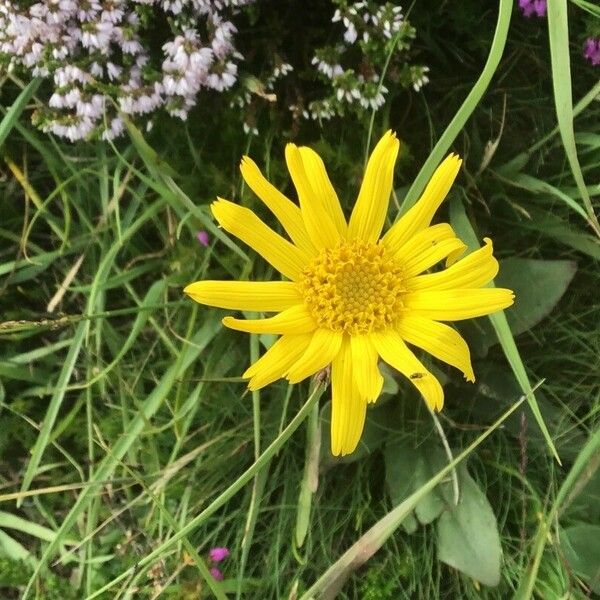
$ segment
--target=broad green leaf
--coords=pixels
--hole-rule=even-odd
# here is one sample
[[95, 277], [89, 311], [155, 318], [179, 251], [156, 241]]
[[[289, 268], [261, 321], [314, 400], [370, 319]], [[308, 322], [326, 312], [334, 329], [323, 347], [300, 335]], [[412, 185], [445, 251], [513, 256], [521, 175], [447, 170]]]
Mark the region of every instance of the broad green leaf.
[[496, 518], [487, 497], [468, 473], [465, 467], [460, 467], [460, 499], [457, 505], [443, 512], [437, 523], [437, 551], [439, 560], [453, 567], [487, 586], [497, 586], [500, 580], [501, 548]]
[[586, 524], [581, 523], [561, 530], [560, 535], [560, 543], [562, 551], [572, 570], [577, 574], [583, 577], [586, 582], [595, 593], [600, 594], [600, 525]]
[[515, 304], [505, 313], [513, 335], [517, 335], [530, 329], [537, 324], [551, 312], [565, 292], [576, 271], [577, 267], [576, 262], [565, 260], [542, 260], [518, 258], [511, 258], [500, 261], [500, 270], [495, 282], [498, 287], [505, 287], [515, 292]]
[[[415, 447], [412, 438], [405, 438], [386, 445], [384, 454], [386, 473], [386, 484], [393, 504], [398, 505], [427, 482], [436, 473], [445, 467], [448, 460], [441, 447], [433, 442], [425, 442]], [[420, 524], [428, 524], [438, 518], [451, 498], [450, 484], [445, 482], [423, 497], [415, 507], [415, 514]], [[415, 529], [417, 524], [412, 518], [406, 528], [409, 532]]]

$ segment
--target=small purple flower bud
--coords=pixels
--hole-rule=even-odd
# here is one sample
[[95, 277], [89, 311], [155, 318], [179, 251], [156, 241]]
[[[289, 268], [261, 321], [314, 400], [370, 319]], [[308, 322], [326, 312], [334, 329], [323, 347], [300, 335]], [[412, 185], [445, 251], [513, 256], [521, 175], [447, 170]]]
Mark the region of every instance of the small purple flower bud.
[[197, 232], [197, 238], [200, 243], [201, 244], [206, 247], [209, 245], [209, 236], [207, 232], [203, 230], [201, 230]]
[[216, 547], [209, 550], [209, 557], [214, 563], [219, 562], [226, 558], [230, 555], [230, 551], [225, 547]]
[[223, 575], [221, 571], [216, 567], [212, 567], [211, 569], [210, 567], [210, 572], [214, 579], [218, 581], [222, 581], [223, 579]]

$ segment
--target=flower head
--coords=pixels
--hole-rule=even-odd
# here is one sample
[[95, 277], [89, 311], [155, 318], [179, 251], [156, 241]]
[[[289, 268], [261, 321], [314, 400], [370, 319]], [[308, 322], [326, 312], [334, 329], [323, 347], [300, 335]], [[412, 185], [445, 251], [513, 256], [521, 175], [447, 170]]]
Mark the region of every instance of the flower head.
[[519, 7], [525, 17], [530, 17], [535, 14], [538, 17], [545, 17], [547, 10], [547, 0], [519, 0]]
[[205, 247], [209, 246], [210, 240], [209, 236], [207, 232], [203, 230], [201, 230], [197, 232], [196, 236], [199, 243]]
[[210, 569], [210, 573], [214, 579], [218, 581], [222, 581], [224, 578], [222, 573], [220, 569], [216, 567], [211, 567]]
[[[228, 316], [222, 320], [226, 326], [240, 331], [281, 335], [268, 351], [244, 372], [250, 390], [256, 390], [282, 377], [294, 384], [331, 365], [332, 407], [331, 450], [334, 455], [347, 455], [357, 447], [363, 429], [367, 404], [377, 400], [384, 382], [377, 363], [380, 358], [408, 378], [431, 409], [441, 410], [444, 397], [440, 383], [407, 346], [415, 346], [462, 371], [468, 381], [475, 379], [466, 342], [455, 329], [441, 322], [478, 317], [506, 308], [514, 302], [510, 289], [481, 288], [495, 277], [499, 266], [492, 254], [492, 242], [486, 238], [484, 247], [458, 260], [466, 247], [447, 223], [431, 225], [432, 217], [449, 191], [462, 163], [456, 155], [449, 155], [439, 166], [417, 203], [381, 237], [388, 207], [399, 143], [392, 131], [385, 133], [370, 156], [356, 204], [347, 222], [321, 158], [311, 149], [288, 144], [284, 156], [299, 198], [299, 207], [267, 181], [251, 158], [243, 157], [240, 170], [247, 184], [277, 217], [290, 240], [272, 230], [250, 210], [219, 198], [211, 207], [218, 224], [262, 255], [287, 280], [266, 282], [202, 281], [188, 285], [183, 291], [199, 303], [227, 309], [278, 313], [269, 318], [244, 320]], [[445, 259], [447, 269], [424, 273]]]
[[215, 562], [219, 562], [228, 557], [230, 553], [229, 549], [225, 547], [215, 547], [210, 549], [209, 553], [209, 557], [211, 561]]
[[595, 66], [600, 65], [600, 38], [588, 38], [585, 43], [583, 55], [585, 59], [589, 60], [591, 64]]

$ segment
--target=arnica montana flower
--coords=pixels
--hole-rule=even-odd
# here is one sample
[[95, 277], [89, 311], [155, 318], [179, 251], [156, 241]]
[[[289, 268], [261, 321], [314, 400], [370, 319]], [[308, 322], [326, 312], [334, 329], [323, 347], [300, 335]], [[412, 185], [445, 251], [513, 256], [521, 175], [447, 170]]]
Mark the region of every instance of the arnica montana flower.
[[[330, 366], [332, 394], [331, 450], [334, 455], [345, 455], [355, 450], [363, 429], [367, 404], [378, 400], [384, 381], [377, 364], [380, 358], [407, 377], [434, 411], [442, 408], [444, 396], [441, 384], [406, 345], [414, 346], [461, 370], [467, 380], [475, 380], [467, 344], [456, 330], [440, 321], [456, 321], [489, 314], [512, 305], [514, 296], [509, 289], [483, 288], [497, 274], [498, 264], [492, 253], [492, 241], [485, 239], [485, 246], [458, 260], [466, 248], [448, 223], [430, 225], [432, 217], [446, 196], [460, 168], [461, 160], [452, 154], [441, 163], [418, 202], [380, 238], [386, 218], [399, 142], [391, 131], [381, 138], [369, 159], [359, 195], [348, 222], [320, 157], [309, 148], [288, 144], [284, 156], [299, 198], [299, 207], [267, 181], [251, 158], [243, 157], [240, 170], [247, 184], [275, 215], [291, 241], [272, 230], [250, 210], [220, 198], [211, 207], [218, 224], [262, 255], [287, 280], [262, 282], [230, 281], [201, 281], [188, 285], [183, 291], [199, 303], [226, 309], [278, 313], [270, 318], [245, 320], [227, 316], [222, 320], [225, 326], [244, 332], [278, 334], [282, 336], [243, 375], [252, 391], [283, 377], [294, 384]], [[445, 259], [447, 269], [424, 273]]]

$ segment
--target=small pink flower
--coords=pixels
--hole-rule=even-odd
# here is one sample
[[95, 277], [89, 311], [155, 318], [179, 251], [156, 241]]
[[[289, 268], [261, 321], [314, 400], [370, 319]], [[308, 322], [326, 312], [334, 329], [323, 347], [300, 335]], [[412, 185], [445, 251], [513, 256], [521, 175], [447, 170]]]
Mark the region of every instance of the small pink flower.
[[210, 560], [216, 563], [221, 561], [226, 558], [230, 555], [230, 551], [225, 547], [216, 547], [209, 550], [209, 556]]
[[222, 581], [223, 579], [223, 575], [221, 571], [216, 567], [212, 567], [211, 569], [210, 567], [210, 572], [214, 579], [218, 581]]
[[197, 232], [196, 236], [198, 240], [203, 246], [207, 247], [209, 244], [209, 236], [207, 232], [203, 230], [201, 230]]
[[591, 64], [595, 66], [600, 65], [600, 38], [588, 38], [585, 43], [583, 55], [585, 59], [589, 60]]
[[538, 17], [545, 17], [547, 10], [547, 4], [546, 0], [519, 0], [519, 7], [525, 17], [529, 17], [535, 14]]

